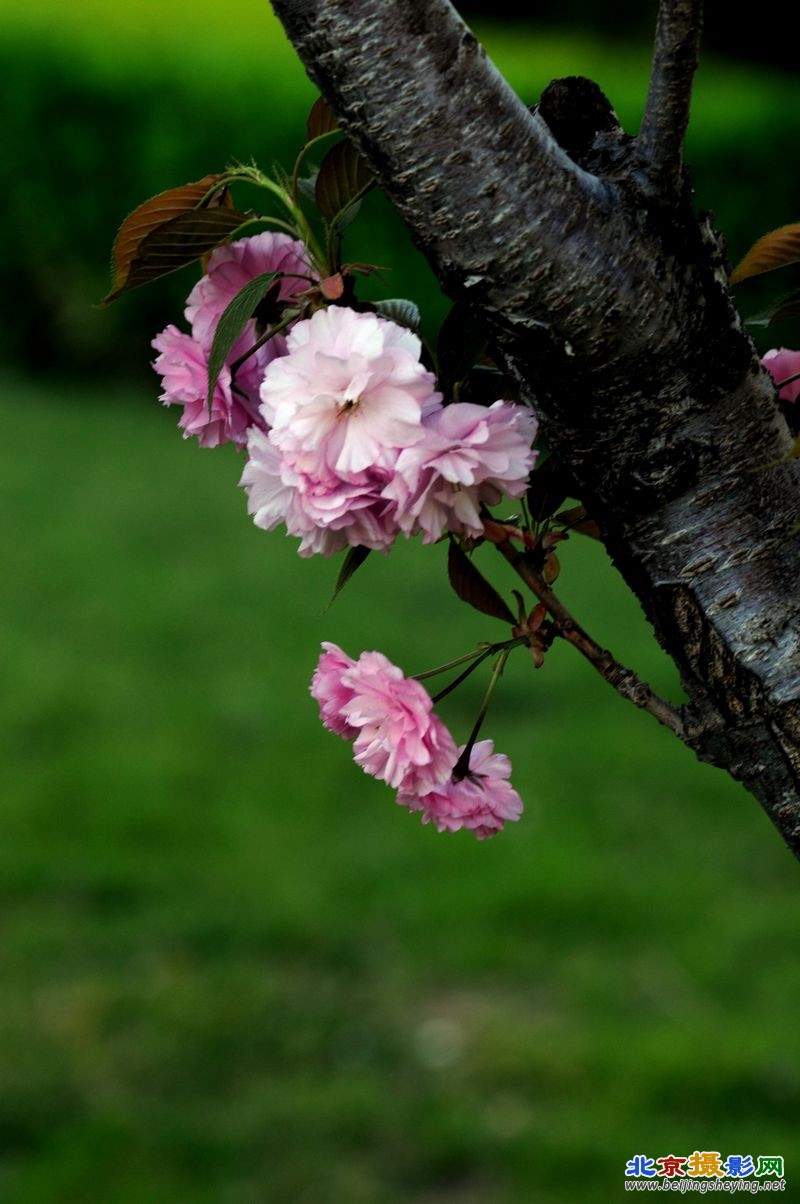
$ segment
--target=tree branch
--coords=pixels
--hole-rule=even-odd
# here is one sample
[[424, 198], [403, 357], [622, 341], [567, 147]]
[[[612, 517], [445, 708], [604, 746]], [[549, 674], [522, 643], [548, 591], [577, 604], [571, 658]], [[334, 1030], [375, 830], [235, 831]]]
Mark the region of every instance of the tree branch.
[[[447, 290], [466, 290], [474, 303], [491, 305], [491, 282], [502, 273], [508, 293], [523, 307], [530, 293], [531, 250], [554, 291], [582, 273], [587, 225], [605, 224], [612, 199], [599, 179], [576, 165], [556, 142], [546, 122], [531, 112], [509, 88], [447, 0], [359, 0], [274, 0], [273, 5], [315, 83], [319, 86], [431, 260]], [[484, 217], [491, 214], [504, 237], [487, 236]], [[472, 197], [472, 206], [452, 205], [455, 197]]]
[[681, 186], [683, 143], [689, 120], [693, 79], [698, 63], [703, 5], [702, 0], [661, 0], [656, 30], [652, 71], [646, 105], [638, 140], [639, 149], [648, 166], [650, 176], [661, 194], [676, 194]]
[[[527, 113], [446, 0], [275, 0], [275, 7], [309, 72], [376, 174], [451, 297], [467, 300], [483, 316], [493, 349], [535, 401], [544, 440], [570, 472], [577, 495], [601, 525], [609, 551], [680, 671], [693, 713], [697, 755], [729, 771], [756, 795], [790, 847], [800, 856], [800, 461], [786, 459], [793, 440], [775, 401], [775, 389], [742, 325], [726, 287], [727, 267], [722, 246], [708, 222], [695, 219], [685, 189], [667, 206], [653, 204], [652, 189], [641, 189], [641, 155], [614, 132], [597, 133], [585, 171], [558, 146], [541, 116]], [[674, 6], [688, 23], [692, 6]]]
[[685, 743], [691, 743], [679, 710], [658, 695], [632, 671], [621, 665], [608, 650], [603, 649], [576, 621], [542, 576], [521, 551], [514, 547], [510, 540], [494, 545], [540, 601], [545, 604], [553, 620], [556, 633], [576, 649], [615, 690], [623, 698], [649, 713]]

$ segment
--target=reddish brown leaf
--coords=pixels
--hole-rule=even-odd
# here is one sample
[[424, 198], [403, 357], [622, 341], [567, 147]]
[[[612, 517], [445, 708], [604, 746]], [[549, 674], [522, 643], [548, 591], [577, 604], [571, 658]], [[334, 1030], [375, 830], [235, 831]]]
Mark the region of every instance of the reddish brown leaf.
[[783, 226], [766, 234], [757, 240], [731, 274], [730, 284], [734, 285], [744, 280], [788, 265], [800, 261], [800, 222]]
[[[219, 206], [229, 209], [234, 209], [233, 198], [229, 188], [226, 187], [215, 195], [210, 203], [209, 207]], [[204, 274], [206, 274], [208, 269], [208, 262], [211, 252], [211, 250], [201, 257], [201, 267]]]
[[101, 304], [106, 305], [124, 293], [168, 274], [205, 255], [240, 228], [250, 218], [249, 214], [222, 206], [210, 208], [191, 209], [154, 228], [139, 243], [135, 256], [130, 263], [123, 283], [106, 297]]
[[568, 495], [570, 486], [560, 462], [551, 454], [541, 465], [537, 466], [531, 477], [527, 495], [527, 501], [531, 517], [536, 524], [543, 522], [552, 516]]
[[338, 143], [329, 150], [321, 164], [315, 186], [315, 201], [320, 211], [329, 222], [340, 219], [345, 211], [368, 190], [374, 180], [364, 161], [350, 142], [345, 140]]
[[[130, 271], [142, 243], [153, 231], [180, 215], [195, 209], [223, 177], [219, 173], [209, 175], [198, 181], [160, 193], [142, 204], [125, 219], [116, 237], [112, 252], [112, 288], [101, 304], [107, 304], [133, 285], [129, 284]], [[231, 204], [226, 190], [219, 195], [219, 202], [226, 206]]]
[[338, 121], [333, 111], [323, 97], [319, 97], [314, 103], [308, 115], [307, 122], [307, 128], [308, 142], [324, 135], [331, 133], [339, 128]]
[[466, 554], [455, 540], [451, 539], [448, 554], [448, 573], [450, 582], [457, 595], [467, 603], [483, 613], [497, 618], [513, 627], [516, 621], [509, 607], [495, 589], [483, 576], [473, 562]]
[[547, 617], [547, 606], [543, 603], [539, 603], [531, 612], [527, 622], [528, 628], [531, 632], [537, 631]]
[[445, 317], [438, 335], [436, 354], [439, 386], [446, 399], [451, 397], [456, 386], [466, 378], [478, 357], [482, 354], [486, 344], [484, 325], [474, 308], [462, 301], [455, 303]]
[[358, 545], [349, 548], [342, 563], [331, 598], [326, 608], [326, 613], [341, 591], [364, 562], [370, 553], [371, 549]]
[[560, 512], [554, 516], [554, 521], [566, 528], [594, 539], [600, 540], [602, 535], [598, 524], [588, 516], [586, 509], [582, 506], [577, 506]]
[[544, 562], [543, 575], [546, 582], [550, 585], [556, 581], [560, 572], [560, 564], [558, 558], [554, 552], [551, 551], [546, 554]]

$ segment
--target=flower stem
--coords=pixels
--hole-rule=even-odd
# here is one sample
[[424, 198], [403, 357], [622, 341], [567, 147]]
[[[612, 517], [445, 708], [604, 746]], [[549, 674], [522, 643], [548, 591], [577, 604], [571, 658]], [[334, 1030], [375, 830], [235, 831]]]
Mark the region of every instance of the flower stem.
[[498, 655], [489, 684], [474, 725], [467, 742], [453, 770], [452, 779], [457, 782], [463, 779], [468, 773], [471, 754], [484, 719], [489, 707], [493, 694], [511, 650], [510, 645], [504, 645]]
[[323, 255], [317, 239], [304, 212], [297, 201], [290, 196], [286, 189], [262, 173], [258, 172], [258, 179], [254, 181], [275, 195], [289, 213], [296, 225], [297, 232], [310, 251], [313, 259], [320, 265], [323, 261]]
[[486, 645], [463, 655], [451, 661], [434, 668], [415, 675], [414, 676], [415, 680], [421, 681], [447, 671], [475, 658], [484, 656], [496, 647], [495, 645]]
[[481, 665], [484, 660], [496, 650], [494, 647], [490, 647], [480, 655], [464, 670], [445, 687], [432, 697], [432, 701], [435, 705], [453, 691], [475, 670]]
[[413, 680], [422, 681], [448, 671], [468, 662], [473, 662], [442, 690], [433, 697], [432, 701], [435, 703], [448, 694], [464, 680], [489, 656], [505, 649], [509, 650], [527, 643], [527, 636], [518, 636], [509, 640], [491, 643], [487, 642], [481, 644], [474, 650], [434, 668], [415, 675]]

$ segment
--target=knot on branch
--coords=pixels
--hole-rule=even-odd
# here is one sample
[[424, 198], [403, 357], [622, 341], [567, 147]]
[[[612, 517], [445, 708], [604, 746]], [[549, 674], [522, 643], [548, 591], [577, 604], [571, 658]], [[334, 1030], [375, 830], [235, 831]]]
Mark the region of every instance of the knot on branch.
[[632, 139], [624, 133], [611, 103], [595, 82], [583, 76], [570, 76], [552, 81], [544, 91], [534, 111], [545, 121], [554, 138], [576, 164], [597, 174], [607, 170], [632, 143]]

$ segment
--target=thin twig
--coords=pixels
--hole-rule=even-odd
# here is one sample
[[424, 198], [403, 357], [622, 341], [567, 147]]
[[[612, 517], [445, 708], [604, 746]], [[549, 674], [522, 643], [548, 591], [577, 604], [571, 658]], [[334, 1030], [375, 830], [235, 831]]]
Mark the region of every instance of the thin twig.
[[546, 605], [558, 635], [577, 649], [621, 696], [652, 715], [684, 742], [687, 738], [683, 720], [678, 709], [658, 695], [632, 671], [621, 665], [608, 650], [602, 649], [577, 622], [554, 593], [541, 574], [509, 540], [495, 545], [500, 552], [538, 599]]
[[463, 779], [469, 772], [469, 766], [471, 755], [499, 679], [502, 674], [510, 652], [510, 646], [505, 646], [499, 651], [488, 687], [469, 737], [452, 772], [453, 780], [457, 782]]
[[698, 64], [703, 0], [661, 0], [655, 37], [653, 63], [648, 94], [638, 141], [639, 148], [647, 164], [652, 179], [662, 192], [676, 193], [680, 188], [684, 139], [689, 119], [693, 78]]

